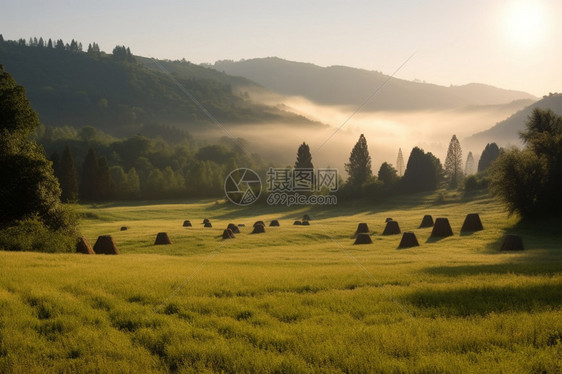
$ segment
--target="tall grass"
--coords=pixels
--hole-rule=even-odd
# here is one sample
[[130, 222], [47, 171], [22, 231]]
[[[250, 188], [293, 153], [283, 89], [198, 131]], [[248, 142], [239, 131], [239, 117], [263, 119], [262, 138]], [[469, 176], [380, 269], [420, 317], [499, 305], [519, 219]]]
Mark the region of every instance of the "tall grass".
[[[347, 372], [422, 373], [500, 372], [519, 373], [559, 373], [562, 369], [562, 250], [557, 232], [520, 225], [514, 217], [508, 218], [500, 205], [486, 197], [464, 201], [461, 196], [445, 195], [443, 203], [435, 204], [436, 195], [422, 195], [394, 200], [375, 207], [367, 203], [325, 208], [238, 208], [213, 202], [160, 205], [82, 207], [82, 232], [92, 241], [101, 234], [112, 234], [122, 254], [118, 256], [0, 252], [0, 372], [191, 372], [338, 373]], [[455, 236], [436, 241], [429, 239], [430, 229], [417, 229], [424, 214], [449, 217]], [[421, 247], [398, 251], [399, 236], [381, 236], [386, 216], [396, 219], [403, 230], [415, 231]], [[527, 250], [519, 253], [501, 253], [497, 251], [504, 232], [522, 231]], [[485, 231], [458, 235], [465, 214], [479, 211]], [[374, 232], [372, 245], [353, 246], [353, 234], [358, 222], [367, 222]], [[266, 227], [266, 234], [249, 235], [254, 220], [281, 220], [281, 227]], [[218, 237], [229, 222], [247, 224], [234, 240], [223, 240]], [[170, 246], [153, 246], [154, 238], [159, 231], [167, 231], [174, 244]], [[309, 227], [291, 226], [306, 211], [314, 218]], [[211, 218], [213, 229], [199, 225], [203, 218]], [[195, 227], [182, 228], [183, 219], [191, 219]]]

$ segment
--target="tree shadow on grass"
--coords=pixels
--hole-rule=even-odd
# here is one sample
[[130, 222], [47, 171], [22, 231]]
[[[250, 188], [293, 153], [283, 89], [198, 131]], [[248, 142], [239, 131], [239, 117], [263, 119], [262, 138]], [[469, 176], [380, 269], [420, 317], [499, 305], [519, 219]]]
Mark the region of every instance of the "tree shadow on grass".
[[469, 276], [485, 274], [502, 275], [508, 274], [533, 275], [537, 276], [539, 275], [554, 276], [562, 272], [560, 262], [530, 262], [526, 261], [519, 263], [487, 264], [475, 265], [440, 266], [426, 268], [421, 271], [424, 273], [452, 277]]
[[507, 286], [499, 287], [477, 287], [446, 290], [425, 289], [416, 291], [404, 296], [404, 300], [423, 310], [434, 311], [441, 315], [466, 317], [476, 315], [484, 316], [491, 313], [516, 312], [534, 312], [547, 309], [558, 308], [562, 307], [562, 284], [545, 284], [543, 285]]
[[486, 252], [499, 254], [508, 253], [517, 253], [515, 252], [500, 252], [500, 250], [505, 234], [514, 234], [522, 237], [524, 249], [523, 253], [531, 254], [533, 252], [528, 252], [536, 249], [540, 249], [550, 251], [558, 251], [562, 252], [562, 217], [550, 217], [531, 221], [529, 220], [521, 220], [511, 227], [505, 228], [501, 236], [486, 245]]
[[396, 195], [383, 200], [361, 199], [348, 200], [338, 197], [338, 201], [336, 205], [295, 205], [291, 206], [279, 205], [268, 205], [262, 201], [263, 197], [254, 204], [244, 207], [231, 204], [219, 204], [211, 205], [206, 209], [210, 212], [216, 212], [228, 208], [232, 210], [222, 212], [215, 218], [234, 218], [246, 215], [249, 216], [255, 216], [263, 214], [278, 214], [278, 219], [289, 219], [291, 220], [300, 219], [304, 213], [309, 214], [312, 220], [316, 220], [351, 216], [363, 213], [374, 214], [386, 212], [390, 210], [419, 209], [425, 207], [429, 209], [435, 205], [434, 202], [437, 191], [412, 194]]

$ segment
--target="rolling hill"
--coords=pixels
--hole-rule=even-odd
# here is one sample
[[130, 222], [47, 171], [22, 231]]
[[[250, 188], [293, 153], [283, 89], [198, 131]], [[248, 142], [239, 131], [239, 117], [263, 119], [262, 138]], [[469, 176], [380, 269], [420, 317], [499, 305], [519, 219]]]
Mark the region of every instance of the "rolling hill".
[[256, 86], [244, 78], [230, 77], [223, 73], [183, 61], [157, 61], [136, 56], [133, 61], [121, 60], [110, 54], [94, 54], [62, 48], [51, 48], [27, 45], [21, 42], [3, 41], [0, 45], [0, 63], [26, 89], [28, 98], [44, 124], [54, 126], [70, 126], [79, 128], [87, 125], [96, 127], [117, 136], [136, 134], [144, 128], [157, 125], [175, 126], [180, 129], [192, 131], [205, 128], [211, 121], [201, 108], [200, 103], [217, 120], [224, 124], [279, 123], [302, 126], [319, 126], [319, 124], [301, 116], [277, 108], [255, 103], [236, 93], [233, 85]]
[[[212, 67], [227, 74], [245, 77], [273, 91], [286, 95], [302, 96], [317, 103], [329, 105], [359, 105], [389, 78], [379, 72], [340, 66], [321, 67], [313, 64], [289, 61], [274, 57], [236, 61], [217, 61]], [[470, 106], [493, 105], [505, 104], [517, 100], [537, 100], [533, 95], [523, 92], [502, 89], [482, 84], [475, 83], [459, 86], [448, 87], [393, 78], [389, 80], [384, 89], [365, 109], [370, 110], [408, 110], [449, 109]]]
[[562, 115], [562, 94], [555, 93], [557, 94], [551, 94], [515, 113], [508, 118], [498, 123], [489, 129], [475, 134], [468, 138], [469, 141], [477, 141], [483, 139], [496, 142], [498, 145], [502, 146], [510, 144], [520, 144], [519, 132], [523, 130], [528, 117], [534, 108], [550, 109], [558, 115]]

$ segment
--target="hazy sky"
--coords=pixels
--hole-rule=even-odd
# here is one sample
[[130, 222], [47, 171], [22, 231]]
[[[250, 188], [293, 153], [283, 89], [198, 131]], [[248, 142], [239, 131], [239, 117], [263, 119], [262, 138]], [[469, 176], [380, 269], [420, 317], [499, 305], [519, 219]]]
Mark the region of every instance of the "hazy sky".
[[555, 18], [562, 13], [562, 0], [533, 0], [413, 1], [335, 1], [331, 0], [313, 1], [256, 1], [203, 0], [199, 1], [148, 1], [140, 0], [62, 1], [0, 0], [0, 32], [6, 40], [33, 36], [70, 41], [73, 37], [83, 43], [98, 42], [102, 50], [110, 52], [117, 43], [129, 46], [134, 54], [158, 58], [185, 59], [197, 63], [220, 60], [275, 56], [291, 60], [314, 63], [322, 66], [343, 65], [381, 71], [389, 75], [413, 53], [414, 57], [397, 73], [398, 78], [423, 80], [443, 85], [479, 82], [506, 88], [523, 90], [539, 96], [552, 92], [562, 91], [562, 24]]

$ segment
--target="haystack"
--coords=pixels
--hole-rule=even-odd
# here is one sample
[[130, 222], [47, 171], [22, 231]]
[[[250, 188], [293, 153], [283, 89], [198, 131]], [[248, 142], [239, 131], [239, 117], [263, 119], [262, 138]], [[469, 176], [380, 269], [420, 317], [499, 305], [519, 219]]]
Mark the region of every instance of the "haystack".
[[120, 231], [124, 231], [128, 230], [128, 227], [124, 226], [123, 225], [120, 229]]
[[506, 234], [504, 238], [503, 242], [501, 246], [500, 251], [519, 251], [524, 250], [522, 239], [520, 236], [512, 234]]
[[265, 225], [264, 221], [259, 220], [261, 221], [256, 221], [253, 226], [253, 227], [257, 227], [255, 226], [260, 225], [265, 226]]
[[167, 233], [165, 232], [161, 232], [157, 234], [156, 239], [154, 243], [154, 245], [167, 245], [172, 244], [172, 243]]
[[76, 247], [76, 251], [77, 253], [88, 254], [95, 254], [95, 253], [91, 245], [86, 238], [82, 236], [77, 243]]
[[192, 222], [191, 224], [190, 220], [185, 220], [183, 223], [183, 227], [192, 227]]
[[461, 231], [476, 231], [483, 230], [483, 226], [480, 219], [479, 214], [475, 213], [472, 213], [467, 215], [462, 226]]
[[452, 236], [453, 232], [449, 222], [447, 218], [436, 218], [435, 221], [432, 232], [430, 236], [431, 237], [445, 237]]
[[258, 225], [254, 225], [254, 227], [252, 233], [253, 234], [261, 233], [265, 233], [265, 226], [260, 224], [256, 224]]
[[271, 221], [269, 226], [272, 227], [279, 227], [280, 225], [279, 221], [277, 220], [273, 220]]
[[210, 223], [210, 220], [207, 218], [205, 218], [202, 223], [204, 224], [209, 223]]
[[298, 220], [296, 221], [294, 221], [293, 225], [302, 225], [302, 222]]
[[227, 229], [230, 229], [234, 235], [235, 234], [240, 233], [240, 231], [237, 225], [233, 223], [229, 223], [227, 227]]
[[432, 216], [430, 215], [424, 215], [424, 216], [420, 225], [419, 228], [425, 228], [432, 227], [434, 226], [434, 222]]
[[382, 235], [391, 235], [400, 234], [401, 232], [398, 222], [393, 220], [389, 220], [391, 221], [387, 221], [385, 228]]
[[210, 222], [206, 222], [205, 224], [204, 222], [204, 227], [207, 228], [212, 228], [212, 224]]
[[392, 218], [386, 218], [385, 221], [385, 223], [387, 223], [393, 220]]
[[359, 233], [356, 238], [354, 245], [359, 244], [371, 244], [372, 242], [372, 240], [369, 234], [365, 233]]
[[357, 229], [355, 233], [356, 235], [362, 233], [368, 233], [370, 231], [367, 224], [365, 223], [359, 223]]
[[412, 247], [419, 246], [419, 244], [414, 232], [404, 232], [398, 248], [408, 248]]
[[235, 237], [233, 231], [230, 229], [228, 228], [224, 230], [222, 236], [223, 239], [234, 239]]
[[310, 222], [306, 220], [307, 221], [303, 221], [302, 220], [301, 225], [308, 225], [306, 226], [310, 225]]
[[309, 221], [311, 220], [309, 215], [308, 214], [304, 214], [302, 220], [303, 221]]
[[100, 254], [115, 255], [119, 254], [119, 250], [118, 250], [114, 241], [112, 237], [108, 235], [102, 235], [104, 236], [99, 236], [93, 248], [93, 249], [96, 254]]

